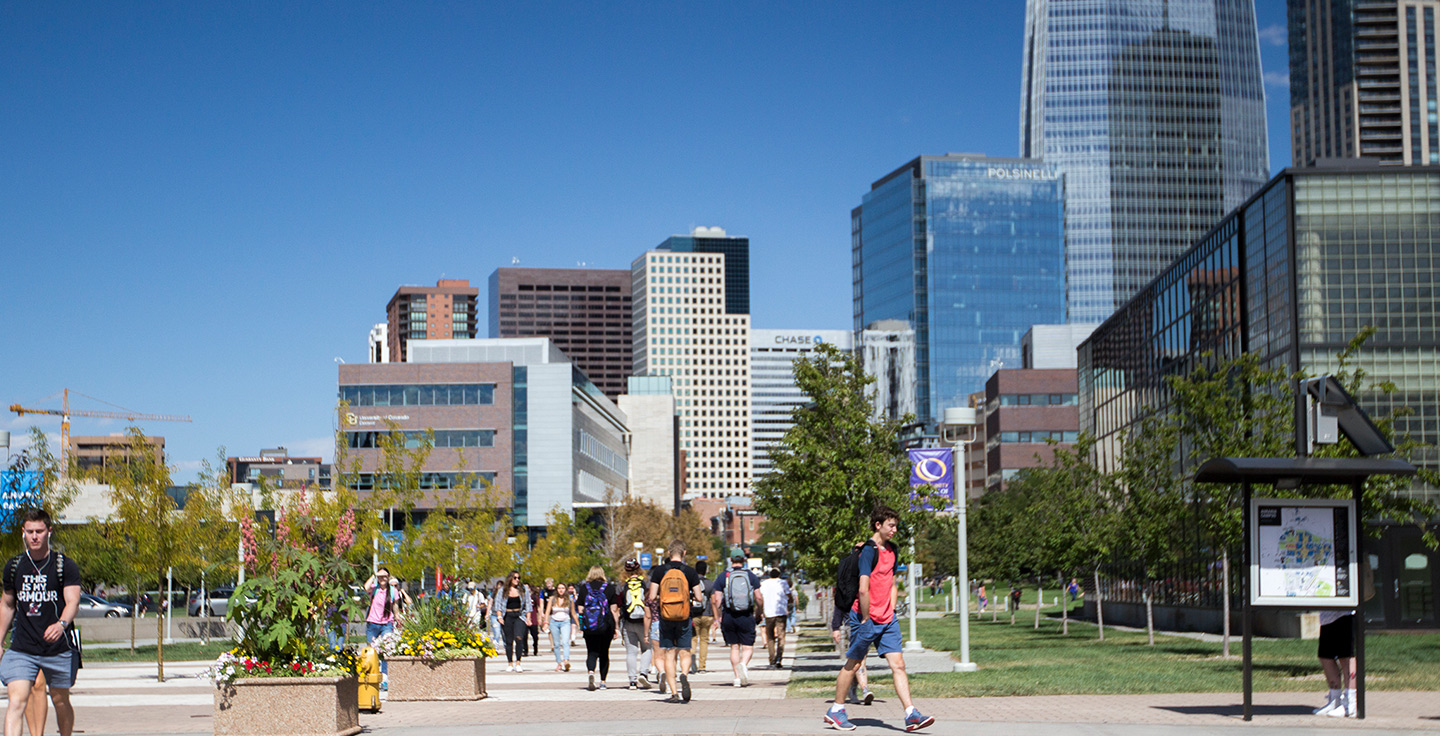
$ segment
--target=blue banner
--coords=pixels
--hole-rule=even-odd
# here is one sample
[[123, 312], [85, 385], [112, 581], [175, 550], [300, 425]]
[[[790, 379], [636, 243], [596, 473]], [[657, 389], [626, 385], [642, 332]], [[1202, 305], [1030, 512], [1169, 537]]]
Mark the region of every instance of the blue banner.
[[918, 494], [912, 492], [912, 502], [914, 507], [930, 511], [950, 508], [955, 500], [954, 485], [953, 450], [948, 448], [936, 449], [909, 449], [908, 455], [911, 466], [910, 484], [912, 489], [923, 486], [930, 486], [932, 490], [927, 500], [921, 504]]

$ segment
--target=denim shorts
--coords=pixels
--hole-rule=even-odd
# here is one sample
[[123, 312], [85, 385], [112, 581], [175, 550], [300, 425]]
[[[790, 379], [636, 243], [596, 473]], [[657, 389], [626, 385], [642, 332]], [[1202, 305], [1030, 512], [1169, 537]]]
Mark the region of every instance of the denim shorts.
[[59, 689], [70, 689], [74, 684], [77, 667], [75, 652], [71, 651], [56, 655], [40, 656], [8, 649], [0, 660], [0, 682], [7, 686], [14, 681], [34, 681], [41, 670], [45, 671], [47, 687]]
[[678, 622], [660, 620], [659, 625], [659, 630], [658, 648], [663, 649], [689, 649], [692, 643], [693, 629], [689, 620]]
[[860, 623], [858, 613], [852, 612], [848, 616], [851, 644], [845, 655], [850, 660], [863, 661], [873, 643], [878, 654], [883, 657], [889, 653], [897, 653], [902, 651], [902, 639], [898, 621], [895, 617], [885, 624], [877, 624], [872, 618]]

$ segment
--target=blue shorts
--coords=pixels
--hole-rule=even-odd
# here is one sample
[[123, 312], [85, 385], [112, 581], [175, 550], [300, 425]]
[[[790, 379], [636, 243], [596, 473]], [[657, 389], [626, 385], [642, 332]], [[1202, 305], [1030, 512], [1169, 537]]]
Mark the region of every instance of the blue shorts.
[[40, 656], [8, 649], [0, 660], [0, 682], [7, 686], [12, 682], [19, 681], [33, 682], [41, 670], [45, 671], [47, 687], [58, 689], [68, 689], [73, 686], [77, 668], [77, 660], [73, 651], [51, 656]]
[[659, 635], [658, 644], [659, 649], [689, 649], [692, 641], [693, 631], [690, 620], [676, 622], [660, 620], [658, 631]]
[[877, 653], [882, 657], [890, 653], [898, 653], [902, 651], [902, 640], [898, 620], [894, 617], [886, 624], [876, 624], [872, 618], [863, 622], [859, 621], [858, 614], [852, 611], [848, 616], [851, 643], [846, 653], [847, 660], [863, 661], [868, 653], [870, 646], [874, 645]]

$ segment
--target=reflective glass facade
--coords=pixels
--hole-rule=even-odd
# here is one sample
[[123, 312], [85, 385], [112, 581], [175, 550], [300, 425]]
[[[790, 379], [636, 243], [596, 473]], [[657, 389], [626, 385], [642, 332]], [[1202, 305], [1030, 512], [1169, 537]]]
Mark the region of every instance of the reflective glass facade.
[[1028, 0], [1022, 77], [1020, 155], [1057, 165], [1066, 178], [1066, 258], [1069, 322], [1102, 321], [1198, 239], [1225, 213], [1253, 193], [1269, 176], [1264, 101], [1253, 0], [1198, 0], [1182, 3], [1165, 0]]
[[[1392, 381], [1399, 390], [1393, 394], [1364, 393], [1357, 398], [1372, 417], [1384, 417], [1404, 405], [1415, 413], [1397, 420], [1396, 432], [1433, 446], [1440, 442], [1440, 298], [1435, 285], [1440, 279], [1440, 167], [1384, 168], [1378, 167], [1287, 170], [1239, 208], [1094, 332], [1079, 350], [1080, 426], [1101, 438], [1102, 463], [1113, 464], [1120, 435], [1146, 406], [1165, 407], [1164, 376], [1188, 372], [1207, 350], [1226, 357], [1245, 351], [1259, 354], [1267, 365], [1320, 374], [1336, 370], [1335, 355], [1365, 326], [1378, 328], [1358, 361], [1373, 382]], [[1440, 471], [1440, 454], [1431, 446], [1413, 459]], [[1433, 494], [1438, 491], [1417, 484], [1414, 493]]]
[[916, 401], [918, 420], [930, 424], [949, 406], [969, 406], [969, 395], [984, 389], [986, 378], [1001, 366], [1019, 367], [1021, 337], [1032, 324], [1064, 321], [1064, 181], [1055, 168], [1032, 161], [963, 156], [920, 157], [875, 183], [852, 214], [852, 245], [854, 328], [857, 333], [878, 320], [902, 320], [914, 327], [916, 345]]

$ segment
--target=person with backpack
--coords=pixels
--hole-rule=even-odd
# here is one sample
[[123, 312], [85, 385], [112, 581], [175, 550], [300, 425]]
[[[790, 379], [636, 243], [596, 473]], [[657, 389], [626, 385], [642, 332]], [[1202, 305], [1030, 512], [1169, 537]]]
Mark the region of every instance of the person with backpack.
[[20, 734], [33, 688], [39, 674], [43, 671], [55, 713], [58, 730], [62, 736], [72, 736], [75, 716], [70, 694], [80, 662], [73, 626], [79, 610], [81, 574], [77, 563], [50, 547], [52, 524], [50, 514], [41, 508], [29, 508], [19, 514], [24, 550], [6, 563], [3, 573], [3, 594], [0, 598], [0, 635], [8, 631], [14, 623], [9, 650], [0, 650], [0, 681], [6, 686], [8, 697], [5, 725], [5, 734]]
[[598, 689], [606, 690], [609, 668], [609, 651], [612, 641], [618, 637], [619, 599], [613, 587], [609, 582], [602, 567], [597, 565], [591, 567], [584, 583], [578, 585], [575, 598], [576, 608], [587, 650], [588, 691], [597, 690], [596, 674], [598, 670], [599, 678]]
[[713, 591], [713, 583], [708, 578], [708, 567], [707, 560], [702, 559], [697, 561], [695, 568], [705, 588], [702, 613], [694, 619], [694, 636], [692, 640], [692, 665], [691, 674], [705, 674], [707, 669], [709, 641], [716, 624], [715, 613], [711, 599]]
[[838, 730], [852, 731], [857, 727], [849, 720], [845, 710], [847, 692], [855, 679], [855, 672], [873, 644], [889, 665], [897, 695], [905, 709], [904, 729], [912, 731], [931, 726], [935, 719], [923, 715], [913, 706], [902, 651], [902, 639], [895, 609], [898, 587], [895, 571], [899, 548], [891, 541], [899, 529], [899, 513], [884, 505], [876, 507], [870, 517], [871, 538], [842, 561], [837, 572], [837, 602], [851, 591], [855, 591], [855, 600], [850, 605], [851, 644], [846, 654], [846, 661], [837, 678], [834, 702], [823, 716], [824, 723]]
[[646, 676], [650, 668], [653, 655], [653, 642], [650, 637], [651, 615], [646, 599], [646, 581], [638, 561], [631, 558], [624, 561], [623, 567], [626, 578], [620, 593], [620, 635], [626, 651], [626, 662], [629, 690], [649, 689], [651, 685]]
[[753, 653], [756, 635], [756, 613], [763, 606], [763, 597], [760, 592], [760, 580], [754, 573], [744, 568], [745, 556], [737, 551], [731, 557], [731, 567], [721, 573], [713, 583], [712, 604], [721, 615], [720, 630], [725, 643], [730, 649], [730, 657], [735, 687], [749, 686], [748, 666]]
[[704, 588], [695, 569], [684, 562], [685, 544], [677, 538], [669, 546], [667, 563], [654, 568], [651, 573], [648, 596], [657, 603], [660, 618], [658, 647], [661, 651], [666, 688], [671, 695], [667, 702], [690, 702], [691, 688], [687, 674], [690, 663], [690, 650], [693, 634], [692, 618], [693, 612], [692, 601], [698, 604], [703, 598]]

